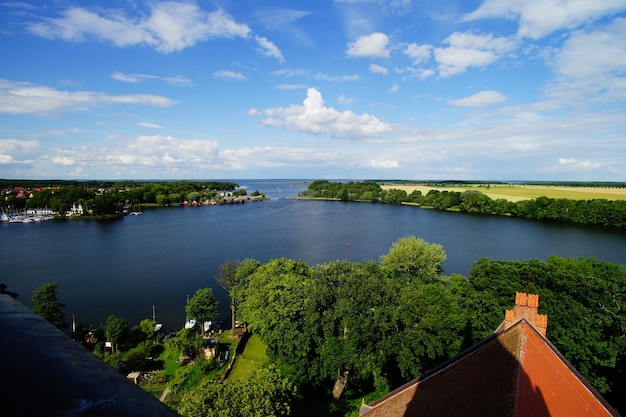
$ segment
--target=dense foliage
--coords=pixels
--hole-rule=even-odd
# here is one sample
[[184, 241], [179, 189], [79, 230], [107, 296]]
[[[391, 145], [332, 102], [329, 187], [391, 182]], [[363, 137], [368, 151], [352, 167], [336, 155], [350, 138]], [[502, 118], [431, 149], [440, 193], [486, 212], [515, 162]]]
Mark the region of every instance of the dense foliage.
[[65, 305], [58, 300], [58, 284], [54, 283], [47, 283], [35, 289], [32, 294], [31, 299], [33, 303], [33, 312], [39, 315], [60, 329], [63, 329], [68, 326], [65, 320], [65, 315], [62, 310]]
[[183, 398], [177, 410], [183, 417], [258, 417], [291, 415], [291, 404], [295, 397], [296, 391], [294, 386], [273, 367], [255, 369], [246, 379], [227, 379], [224, 384], [214, 383], [209, 383], [187, 393]]
[[601, 199], [581, 200], [541, 197], [535, 199], [512, 202], [505, 199], [493, 199], [478, 191], [469, 190], [464, 192], [431, 190], [424, 196], [419, 190], [408, 194], [403, 190], [394, 189], [384, 190], [376, 183], [371, 181], [339, 183], [325, 180], [317, 180], [310, 183], [307, 190], [300, 193], [300, 197], [338, 199], [344, 201], [366, 201], [393, 204], [410, 203], [439, 210], [448, 210], [473, 213], [514, 216], [542, 220], [550, 220], [586, 224], [590, 224], [622, 228], [626, 228], [626, 201]]
[[300, 393], [311, 400], [333, 396], [349, 399], [374, 391], [384, 393], [452, 357], [465, 348], [490, 335], [503, 320], [504, 310], [513, 307], [516, 291], [540, 293], [540, 312], [549, 316], [548, 338], [600, 392], [604, 393], [616, 407], [622, 406], [617, 395], [625, 389], [626, 353], [626, 308], [623, 303], [623, 292], [626, 287], [626, 271], [624, 267], [591, 259], [572, 260], [553, 257], [546, 261], [491, 261], [483, 258], [473, 266], [469, 278], [457, 275], [445, 276], [441, 270], [445, 255], [442, 248], [412, 236], [398, 240], [379, 262], [354, 263], [347, 261], [334, 261], [313, 267], [292, 259], [275, 259], [247, 270], [237, 282], [231, 292], [237, 299], [237, 318], [247, 322], [249, 327], [267, 346], [268, 358], [299, 387]]

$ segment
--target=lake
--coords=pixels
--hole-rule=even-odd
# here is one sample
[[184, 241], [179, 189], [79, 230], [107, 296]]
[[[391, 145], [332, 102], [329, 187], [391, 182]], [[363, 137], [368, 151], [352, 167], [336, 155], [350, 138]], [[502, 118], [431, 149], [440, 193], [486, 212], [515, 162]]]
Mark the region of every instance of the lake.
[[408, 206], [286, 199], [304, 189], [306, 185], [283, 181], [239, 180], [239, 184], [265, 192], [271, 201], [239, 205], [148, 209], [140, 216], [127, 216], [122, 220], [109, 222], [81, 221], [48, 222], [25, 224], [3, 224], [0, 228], [0, 281], [20, 294], [18, 300], [30, 307], [30, 296], [33, 290], [45, 282], [59, 283], [59, 300], [66, 304], [68, 319], [73, 312], [78, 323], [99, 325], [111, 314], [125, 318], [133, 326], [145, 318], [151, 318], [154, 305], [158, 321], [171, 330], [179, 330], [184, 324], [186, 299], [199, 288], [212, 287], [220, 303], [220, 315], [225, 324], [229, 324], [229, 303], [227, 295], [214, 281], [219, 267], [226, 260], [253, 258], [262, 262], [281, 257], [300, 259], [312, 265], [339, 259], [354, 261], [377, 260], [399, 238], [411, 235], [442, 245], [448, 257], [443, 266], [446, 273], [457, 273], [467, 276], [472, 264], [481, 257], [502, 260], [546, 259], [551, 255], [576, 258], [593, 256], [600, 260], [626, 265], [626, 231], [590, 226], [572, 225], [512, 218], [435, 211]]

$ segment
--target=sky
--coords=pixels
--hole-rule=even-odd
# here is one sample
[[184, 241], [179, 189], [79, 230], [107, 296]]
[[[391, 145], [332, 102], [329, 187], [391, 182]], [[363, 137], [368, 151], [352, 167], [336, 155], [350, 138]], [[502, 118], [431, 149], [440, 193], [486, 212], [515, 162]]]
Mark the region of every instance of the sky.
[[626, 0], [222, 0], [172, 1], [110, 0], [103, 2], [80, 0], [0, 1], [0, 178], [47, 179], [248, 179], [273, 178], [333, 179], [417, 179], [586, 181], [626, 181]]

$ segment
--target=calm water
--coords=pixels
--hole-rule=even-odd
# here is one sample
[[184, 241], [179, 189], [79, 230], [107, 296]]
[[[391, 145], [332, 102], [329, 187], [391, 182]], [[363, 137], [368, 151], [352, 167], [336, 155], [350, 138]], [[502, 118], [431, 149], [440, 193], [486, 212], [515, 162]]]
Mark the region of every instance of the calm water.
[[347, 259], [352, 261], [377, 260], [398, 238], [413, 235], [443, 246], [448, 258], [444, 265], [445, 273], [459, 273], [467, 276], [473, 262], [482, 257], [494, 259], [545, 259], [552, 254], [564, 257], [591, 257], [626, 265], [626, 232], [601, 228], [536, 222], [518, 219], [439, 212], [412, 207], [371, 204], [289, 200], [284, 197], [296, 195], [304, 186], [284, 183], [240, 182], [251, 190], [265, 191], [272, 201], [240, 205], [146, 210], [142, 216], [129, 216], [120, 221], [106, 223], [75, 221], [32, 224], [10, 224], [0, 226], [0, 280], [20, 294], [19, 300], [29, 306], [32, 290], [46, 282], [60, 283], [59, 299], [66, 304], [68, 317], [74, 312], [79, 323], [99, 325], [110, 313], [125, 318], [133, 325], [152, 316], [152, 305], [156, 308], [157, 319], [172, 331], [181, 328], [185, 319], [184, 307], [186, 298], [202, 287], [212, 287], [220, 302], [220, 313], [225, 323], [229, 322], [229, 306], [226, 294], [214, 281], [219, 265], [229, 259], [254, 258], [262, 262], [281, 257], [300, 259], [312, 265], [336, 259]]

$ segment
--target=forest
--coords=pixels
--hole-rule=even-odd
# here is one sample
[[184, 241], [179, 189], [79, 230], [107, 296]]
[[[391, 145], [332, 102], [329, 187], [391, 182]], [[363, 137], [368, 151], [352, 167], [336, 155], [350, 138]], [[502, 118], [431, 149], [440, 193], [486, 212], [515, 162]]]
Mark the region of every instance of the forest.
[[431, 209], [493, 215], [513, 216], [539, 220], [546, 220], [585, 224], [589, 224], [620, 228], [626, 227], [626, 201], [601, 199], [581, 200], [542, 197], [514, 202], [503, 199], [493, 199], [478, 191], [447, 191], [431, 190], [424, 196], [419, 190], [408, 194], [402, 189], [383, 190], [378, 183], [372, 181], [343, 183], [324, 180], [317, 180], [310, 183], [307, 189], [299, 194], [302, 198], [313, 198], [336, 199], [343, 201], [361, 201], [391, 204], [412, 204]]
[[[269, 359], [297, 388], [305, 404], [327, 404], [330, 397], [338, 404], [368, 395], [374, 399], [418, 376], [493, 333], [504, 318], [504, 311], [513, 307], [516, 292], [538, 293], [540, 297], [540, 313], [549, 316], [548, 338], [585, 378], [617, 408], [624, 412], [625, 403], [621, 396], [626, 388], [626, 319], [624, 303], [626, 272], [623, 266], [598, 261], [594, 258], [568, 259], [552, 257], [545, 261], [499, 261], [480, 259], [474, 265], [468, 277], [443, 274], [442, 265], [447, 257], [441, 246], [411, 236], [398, 240], [379, 260], [360, 263], [338, 260], [313, 267], [293, 259], [275, 259], [263, 264], [250, 258], [236, 264], [230, 283], [230, 292], [238, 320], [247, 322], [249, 330], [260, 337], [266, 345]], [[295, 414], [304, 415], [305, 409]]]

